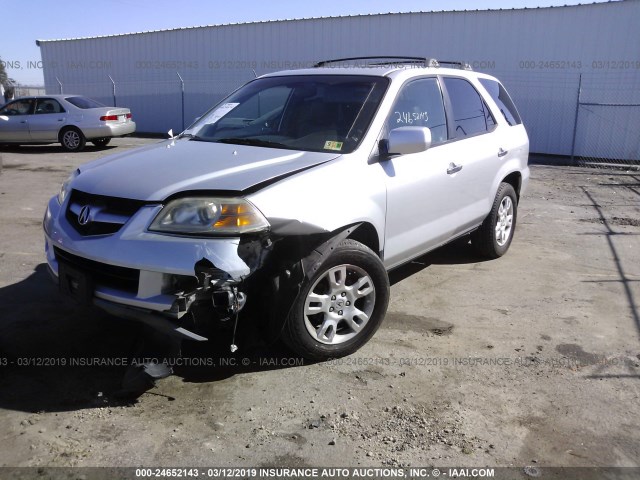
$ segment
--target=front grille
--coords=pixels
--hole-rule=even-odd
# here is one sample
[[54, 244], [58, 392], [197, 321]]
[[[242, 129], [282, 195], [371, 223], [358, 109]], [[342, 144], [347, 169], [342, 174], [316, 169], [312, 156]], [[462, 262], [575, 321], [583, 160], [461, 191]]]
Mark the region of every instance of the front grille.
[[140, 273], [137, 269], [115, 266], [87, 259], [67, 252], [56, 247], [53, 248], [57, 262], [62, 262], [74, 268], [90, 275], [96, 284], [133, 293], [137, 293]]
[[[85, 236], [100, 235], [106, 235], [115, 233], [146, 203], [143, 201], [89, 194], [74, 189], [71, 194], [66, 213], [66, 219], [78, 233]], [[79, 216], [81, 209], [87, 205], [93, 213], [89, 222], [83, 225], [79, 221]]]

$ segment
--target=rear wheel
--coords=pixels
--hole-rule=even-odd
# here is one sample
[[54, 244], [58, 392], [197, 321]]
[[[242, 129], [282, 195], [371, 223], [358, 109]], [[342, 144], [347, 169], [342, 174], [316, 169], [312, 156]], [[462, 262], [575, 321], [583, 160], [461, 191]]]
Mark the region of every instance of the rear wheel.
[[84, 147], [87, 141], [81, 131], [75, 128], [65, 128], [60, 134], [60, 141], [64, 149], [71, 152], [81, 151]]
[[389, 281], [385, 268], [377, 255], [366, 246], [356, 241], [348, 239], [341, 242], [318, 270], [314, 276], [304, 284], [292, 308], [283, 332], [283, 341], [294, 351], [306, 359], [322, 360], [348, 355], [356, 351], [369, 340], [381, 324], [387, 309], [389, 297]]
[[497, 192], [491, 211], [484, 221], [481, 227], [476, 231], [472, 233], [472, 244], [476, 251], [485, 257], [495, 259], [505, 254], [509, 248], [515, 231], [517, 215], [517, 196], [512, 185], [506, 183], [502, 183]]
[[91, 144], [92, 143], [97, 147], [104, 147], [108, 145], [110, 143], [111, 139], [110, 137], [103, 137], [105, 138], [100, 138], [91, 140]]

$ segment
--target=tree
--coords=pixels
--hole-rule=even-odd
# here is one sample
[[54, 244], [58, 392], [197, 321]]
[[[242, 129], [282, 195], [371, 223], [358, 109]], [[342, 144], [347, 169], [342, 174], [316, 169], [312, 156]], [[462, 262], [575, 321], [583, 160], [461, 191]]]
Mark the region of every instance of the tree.
[[2, 87], [0, 90], [3, 90], [5, 99], [12, 98], [13, 96], [15, 80], [9, 77], [6, 71], [4, 63], [0, 57], [0, 84]]

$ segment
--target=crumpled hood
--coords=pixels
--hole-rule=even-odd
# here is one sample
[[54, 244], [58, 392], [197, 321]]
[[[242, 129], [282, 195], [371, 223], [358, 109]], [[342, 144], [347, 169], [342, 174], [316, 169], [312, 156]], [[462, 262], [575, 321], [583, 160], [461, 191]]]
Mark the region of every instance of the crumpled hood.
[[88, 193], [149, 201], [160, 201], [178, 192], [198, 190], [242, 191], [259, 184], [284, 175], [327, 162], [340, 155], [329, 153], [307, 152], [289, 150], [195, 141], [183, 139], [162, 142], [110, 156], [80, 166], [81, 174], [73, 181], [72, 188]]

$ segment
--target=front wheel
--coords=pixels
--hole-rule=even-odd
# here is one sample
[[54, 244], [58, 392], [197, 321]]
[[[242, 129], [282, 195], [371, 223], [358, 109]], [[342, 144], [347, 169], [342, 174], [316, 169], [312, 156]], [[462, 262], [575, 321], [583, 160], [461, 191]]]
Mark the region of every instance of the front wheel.
[[75, 128], [67, 128], [61, 132], [60, 137], [60, 141], [64, 149], [68, 151], [73, 152], [81, 151], [84, 147], [86, 143], [86, 140], [82, 132]]
[[381, 324], [387, 310], [390, 288], [387, 273], [380, 259], [371, 249], [356, 241], [347, 238], [338, 245], [312, 278], [305, 282], [292, 308], [283, 332], [283, 341], [294, 351], [306, 359], [323, 360], [348, 355], [356, 351], [370, 339]]
[[500, 257], [506, 253], [512, 241], [516, 225], [517, 213], [517, 204], [518, 200], [513, 186], [507, 183], [502, 183], [499, 187], [490, 212], [479, 229], [472, 233], [472, 244], [476, 251], [487, 258], [494, 259]]
[[96, 147], [100, 147], [101, 148], [106, 146], [110, 143], [111, 139], [110, 137], [106, 137], [102, 138], [98, 138], [91, 141]]

